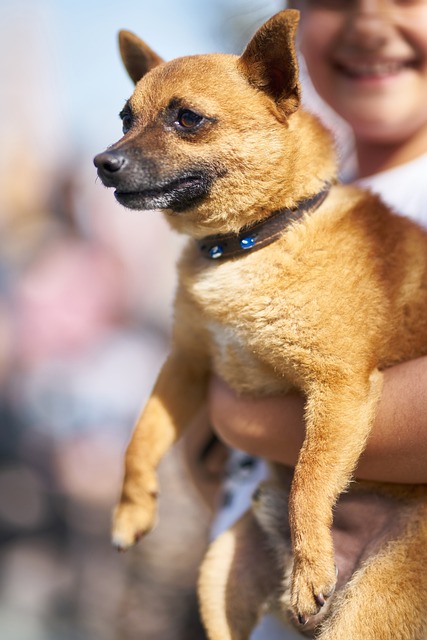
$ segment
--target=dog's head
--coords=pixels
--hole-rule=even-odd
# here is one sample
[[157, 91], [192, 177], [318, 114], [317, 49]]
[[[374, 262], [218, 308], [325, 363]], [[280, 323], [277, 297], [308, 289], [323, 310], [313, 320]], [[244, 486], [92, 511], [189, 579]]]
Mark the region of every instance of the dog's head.
[[[99, 176], [106, 186], [114, 187], [117, 200], [125, 206], [136, 209], [162, 209], [168, 213], [172, 224], [179, 230], [199, 236], [209, 232], [235, 231], [281, 207], [291, 206], [299, 199], [313, 193], [334, 171], [332, 157], [328, 164], [324, 150], [330, 146], [310, 117], [303, 131], [299, 123], [300, 89], [294, 39], [299, 17], [298, 11], [288, 10], [276, 15], [260, 28], [240, 57], [222, 54], [213, 54], [184, 57], [165, 63], [139, 38], [127, 31], [120, 32], [119, 39], [121, 55], [126, 68], [137, 87], [121, 112], [124, 135], [118, 142], [95, 158]], [[322, 157], [313, 163], [313, 126], [323, 147]]]

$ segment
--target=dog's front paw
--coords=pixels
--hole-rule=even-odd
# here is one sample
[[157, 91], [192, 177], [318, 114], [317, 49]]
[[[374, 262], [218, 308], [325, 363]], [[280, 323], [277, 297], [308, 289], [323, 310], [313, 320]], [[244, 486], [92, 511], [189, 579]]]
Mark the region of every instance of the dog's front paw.
[[147, 494], [143, 498], [141, 497], [137, 502], [121, 501], [116, 508], [113, 515], [112, 540], [112, 544], [119, 550], [124, 551], [137, 542], [139, 539], [152, 530], [156, 523], [157, 513], [157, 500], [155, 495]]
[[333, 594], [335, 589], [337, 574], [336, 567], [333, 562], [327, 562], [324, 558], [323, 562], [313, 562], [305, 560], [295, 560], [294, 565], [292, 578], [291, 601], [293, 611], [300, 624], [306, 624], [310, 616], [316, 615], [322, 608]]

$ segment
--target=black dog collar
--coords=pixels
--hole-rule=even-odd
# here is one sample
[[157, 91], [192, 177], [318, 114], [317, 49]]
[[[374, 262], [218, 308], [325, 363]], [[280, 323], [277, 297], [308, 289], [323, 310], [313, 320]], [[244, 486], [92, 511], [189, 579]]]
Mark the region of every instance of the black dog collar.
[[327, 197], [331, 185], [327, 184], [323, 190], [315, 195], [301, 201], [295, 209], [281, 209], [274, 212], [267, 218], [256, 223], [242, 228], [239, 233], [211, 235], [197, 241], [200, 252], [206, 258], [212, 260], [225, 259], [262, 248], [280, 237], [287, 225], [303, 216], [307, 211], [317, 209]]

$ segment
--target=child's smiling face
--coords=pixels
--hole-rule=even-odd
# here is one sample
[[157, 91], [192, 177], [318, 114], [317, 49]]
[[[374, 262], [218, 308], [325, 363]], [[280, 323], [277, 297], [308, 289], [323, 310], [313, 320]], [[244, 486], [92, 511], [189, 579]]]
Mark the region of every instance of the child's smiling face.
[[391, 143], [413, 136], [421, 129], [427, 129], [427, 0], [299, 0], [291, 4], [301, 10], [300, 43], [313, 83], [321, 97], [340, 115], [349, 123], [358, 137]]

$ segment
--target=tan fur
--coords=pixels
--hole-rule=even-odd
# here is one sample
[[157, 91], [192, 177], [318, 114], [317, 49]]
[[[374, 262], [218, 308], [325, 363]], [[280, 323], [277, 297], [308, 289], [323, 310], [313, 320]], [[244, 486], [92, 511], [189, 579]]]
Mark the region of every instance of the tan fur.
[[[167, 183], [187, 167], [202, 167], [216, 176], [205, 196], [182, 211], [164, 210], [173, 228], [192, 236], [180, 262], [171, 352], [136, 427], [126, 455], [126, 470], [121, 499], [114, 516], [113, 537], [116, 545], [125, 549], [151, 528], [155, 520], [157, 487], [155, 470], [164, 453], [180, 435], [205, 400], [208, 380], [214, 370], [238, 392], [256, 395], [282, 394], [296, 386], [307, 395], [306, 436], [293, 477], [280, 481], [285, 497], [268, 487], [260, 490], [252, 511], [212, 545], [200, 575], [201, 610], [210, 640], [246, 639], [259, 616], [269, 608], [293, 619], [311, 619], [306, 631], [316, 626], [322, 640], [423, 640], [427, 634], [426, 519], [426, 488], [355, 485], [347, 497], [376, 495], [393, 505], [386, 534], [381, 520], [352, 577], [335, 595], [334, 541], [331, 535], [332, 508], [348, 485], [371, 428], [382, 386], [382, 368], [427, 353], [427, 235], [415, 224], [390, 212], [375, 195], [335, 183], [321, 207], [288, 227], [279, 240], [258, 251], [225, 261], [209, 261], [200, 255], [193, 238], [234, 231], [320, 191], [327, 181], [335, 182], [335, 162], [331, 139], [315, 118], [299, 108], [299, 88], [293, 40], [299, 13], [291, 10], [279, 13], [258, 31], [241, 57], [212, 55], [183, 58], [165, 64], [133, 34], [121, 33], [122, 58], [137, 85], [129, 103], [134, 121], [128, 133], [96, 161], [101, 174], [108, 158], [125, 157], [124, 169], [109, 171], [105, 184], [120, 187], [123, 173], [135, 192]], [[182, 134], [169, 118], [171, 98], [210, 118], [196, 134]], [[289, 500], [289, 526], [284, 517]], [[329, 600], [320, 613], [320, 599]]]

